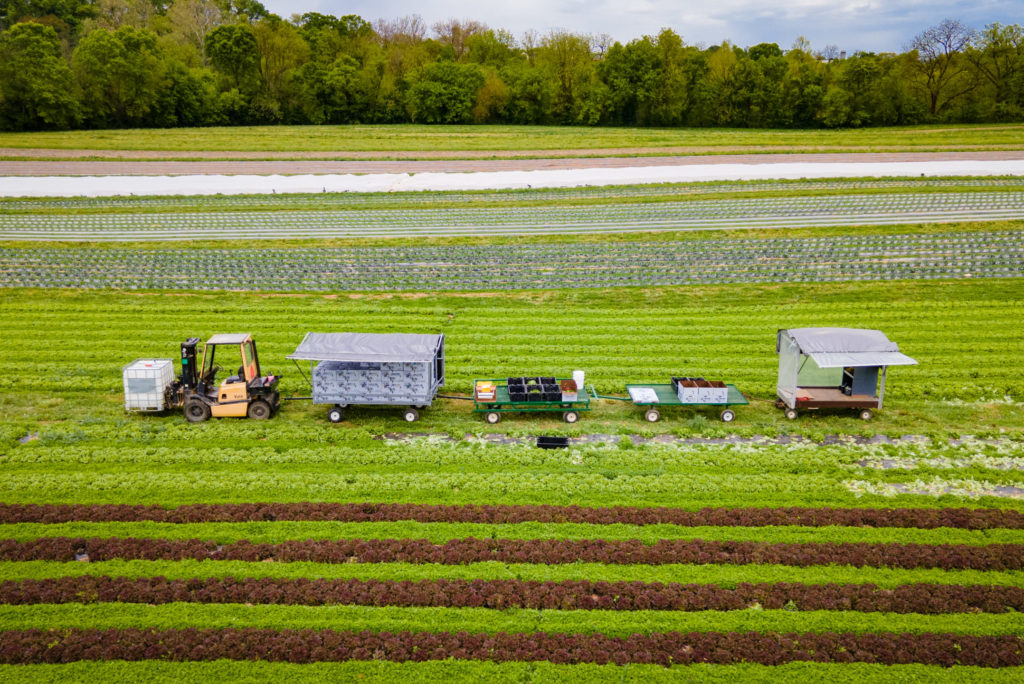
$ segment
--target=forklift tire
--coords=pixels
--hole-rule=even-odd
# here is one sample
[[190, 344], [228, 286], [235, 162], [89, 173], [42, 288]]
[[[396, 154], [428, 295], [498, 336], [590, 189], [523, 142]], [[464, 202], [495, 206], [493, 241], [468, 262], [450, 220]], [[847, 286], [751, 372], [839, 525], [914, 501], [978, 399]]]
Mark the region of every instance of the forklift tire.
[[187, 421], [191, 423], [197, 423], [207, 421], [211, 416], [211, 412], [210, 407], [199, 399], [192, 399], [185, 404], [184, 409], [184, 414]]
[[486, 413], [484, 417], [486, 422], [490, 424], [498, 424], [501, 420], [501, 414], [495, 411], [491, 411]]
[[860, 411], [859, 416], [862, 420], [867, 421], [871, 420], [873, 414], [870, 409], [864, 409]]
[[272, 413], [271, 407], [267, 402], [259, 399], [250, 402], [247, 413], [248, 418], [254, 420], [264, 420], [269, 419]]
[[735, 414], [733, 410], [729, 409], [726, 409], [721, 412], [720, 417], [723, 422], [732, 422], [735, 418]]
[[798, 413], [796, 409], [789, 408], [785, 410], [784, 414], [786, 418], [790, 420], [794, 420], [798, 417]]
[[339, 406], [335, 406], [328, 410], [327, 416], [328, 420], [332, 423], [340, 423], [344, 418], [343, 409]]
[[414, 408], [409, 408], [404, 411], [403, 417], [406, 422], [415, 422], [419, 417], [418, 411]]
[[657, 422], [660, 418], [660, 414], [657, 410], [652, 408], [647, 410], [644, 415], [646, 421], [652, 423]]
[[565, 412], [563, 416], [564, 422], [571, 424], [578, 422], [579, 418], [579, 412], [572, 410]]

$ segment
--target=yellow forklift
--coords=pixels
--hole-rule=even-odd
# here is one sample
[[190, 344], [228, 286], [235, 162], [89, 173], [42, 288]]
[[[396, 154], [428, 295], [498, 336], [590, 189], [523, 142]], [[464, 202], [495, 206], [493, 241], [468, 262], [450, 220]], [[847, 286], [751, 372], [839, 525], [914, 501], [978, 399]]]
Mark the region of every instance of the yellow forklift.
[[[203, 422], [211, 417], [246, 417], [257, 420], [269, 419], [280, 406], [279, 382], [280, 376], [262, 376], [255, 342], [250, 333], [214, 335], [205, 343], [201, 365], [197, 363], [197, 347], [201, 342], [201, 338], [190, 338], [181, 344], [181, 375], [165, 389], [167, 406], [182, 406], [187, 420], [194, 423]], [[218, 383], [216, 377], [222, 367], [214, 364], [219, 347], [234, 347], [238, 349], [241, 362], [236, 374], [228, 376]], [[234, 355], [230, 359], [234, 364]], [[224, 353], [219, 356], [224, 360]]]

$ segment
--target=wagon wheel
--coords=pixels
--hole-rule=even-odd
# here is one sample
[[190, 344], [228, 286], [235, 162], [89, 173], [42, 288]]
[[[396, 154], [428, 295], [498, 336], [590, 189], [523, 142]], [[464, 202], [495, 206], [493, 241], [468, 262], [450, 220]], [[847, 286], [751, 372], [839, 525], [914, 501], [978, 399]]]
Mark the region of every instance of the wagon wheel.
[[563, 414], [563, 418], [566, 423], [572, 424], [578, 422], [579, 418], [579, 414], [576, 410], [567, 411]]
[[485, 414], [485, 421], [490, 424], [498, 424], [501, 420], [501, 414], [496, 411], [490, 411]]
[[211, 410], [207, 404], [198, 399], [191, 399], [184, 405], [184, 414], [188, 422], [197, 423], [208, 420], [211, 416]]
[[419, 417], [419, 412], [415, 408], [409, 407], [404, 412], [403, 417], [406, 422], [415, 422]]
[[729, 409], [726, 409], [721, 412], [720, 417], [723, 422], [732, 422], [735, 418], [735, 414], [733, 410]]
[[787, 408], [784, 413], [785, 417], [790, 420], [794, 420], [798, 417], [798, 413], [796, 409], [792, 408]]
[[646, 421], [652, 423], [657, 422], [660, 418], [660, 414], [658, 410], [652, 408], [645, 411], [645, 417]]
[[260, 398], [251, 402], [247, 411], [247, 415], [249, 419], [258, 420], [265, 420], [269, 418], [272, 412], [269, 404]]
[[334, 406], [328, 411], [327, 416], [329, 421], [333, 423], [338, 423], [342, 421], [344, 417], [343, 410], [342, 406]]
[[870, 421], [873, 416], [873, 412], [869, 409], [862, 409], [859, 414], [860, 419], [866, 421]]

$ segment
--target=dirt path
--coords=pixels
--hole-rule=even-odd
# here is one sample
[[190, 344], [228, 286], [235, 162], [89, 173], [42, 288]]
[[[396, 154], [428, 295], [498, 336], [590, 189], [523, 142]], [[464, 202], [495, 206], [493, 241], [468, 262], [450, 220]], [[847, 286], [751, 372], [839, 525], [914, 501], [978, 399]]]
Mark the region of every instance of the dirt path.
[[[700, 165], [718, 164], [834, 163], [950, 161], [1024, 160], [1024, 150], [998, 151], [768, 154], [727, 154], [676, 156], [614, 156], [567, 158], [495, 159], [491, 158], [465, 159], [477, 153], [457, 152], [460, 158], [423, 160], [370, 159], [340, 161], [327, 159], [235, 160], [226, 161], [209, 159], [207, 155], [257, 155], [265, 158], [268, 153], [175, 153], [136, 151], [116, 154], [137, 158], [121, 161], [51, 161], [29, 160], [0, 161], [0, 176], [121, 175], [182, 175], [195, 174], [262, 175], [478, 172]], [[169, 161], [149, 158], [167, 153], [178, 157], [195, 155], [195, 161]], [[87, 156], [95, 151], [49, 150], [64, 156]], [[293, 157], [334, 153], [282, 153]], [[591, 154], [603, 151], [592, 150], [572, 152]], [[414, 153], [374, 153], [390, 156]], [[521, 154], [501, 152], [480, 155]], [[523, 152], [535, 155], [542, 152]]]

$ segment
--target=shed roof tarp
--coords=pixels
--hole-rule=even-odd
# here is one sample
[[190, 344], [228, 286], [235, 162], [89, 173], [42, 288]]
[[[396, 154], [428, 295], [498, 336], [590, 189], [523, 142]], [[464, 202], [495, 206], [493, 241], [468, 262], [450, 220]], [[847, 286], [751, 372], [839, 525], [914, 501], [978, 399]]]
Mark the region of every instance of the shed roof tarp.
[[434, 360], [437, 349], [441, 342], [443, 335], [394, 333], [388, 334], [350, 333], [319, 333], [309, 332], [288, 359], [319, 361], [381, 362], [429, 362]]
[[848, 328], [798, 328], [784, 331], [796, 342], [801, 352], [811, 357], [820, 368], [912, 365], [916, 365], [917, 361], [899, 351], [898, 345], [890, 340], [881, 332], [877, 330]]

